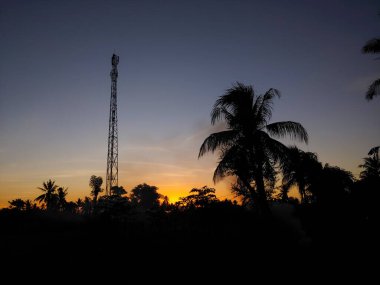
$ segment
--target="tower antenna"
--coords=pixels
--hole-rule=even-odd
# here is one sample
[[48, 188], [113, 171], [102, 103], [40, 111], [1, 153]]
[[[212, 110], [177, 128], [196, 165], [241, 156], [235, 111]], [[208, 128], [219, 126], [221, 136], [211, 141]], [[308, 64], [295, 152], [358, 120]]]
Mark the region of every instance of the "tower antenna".
[[113, 186], [118, 186], [118, 135], [117, 112], [117, 81], [118, 73], [117, 66], [119, 62], [119, 56], [113, 53], [112, 60], [112, 69], [110, 73], [111, 79], [111, 94], [110, 105], [109, 122], [108, 145], [107, 165], [106, 184], [106, 195], [111, 195], [111, 190]]

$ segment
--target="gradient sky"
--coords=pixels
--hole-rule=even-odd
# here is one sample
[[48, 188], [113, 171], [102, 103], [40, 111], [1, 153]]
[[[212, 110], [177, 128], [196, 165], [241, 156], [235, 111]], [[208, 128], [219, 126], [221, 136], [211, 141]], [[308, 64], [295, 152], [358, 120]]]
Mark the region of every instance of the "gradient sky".
[[[106, 167], [111, 59], [113, 51], [120, 56], [118, 86], [119, 146], [119, 184], [129, 190], [135, 185], [145, 182], [159, 187], [161, 193], [167, 195], [174, 201], [177, 197], [186, 195], [192, 187], [213, 186], [212, 175], [218, 157], [210, 155], [198, 161], [197, 156], [201, 142], [216, 128], [211, 128], [209, 115], [214, 102], [235, 80], [254, 85], [257, 92], [261, 93], [272, 87], [281, 90], [282, 98], [275, 101], [273, 121], [288, 120], [298, 121], [306, 127], [310, 136], [310, 145], [300, 145], [304, 150], [316, 152], [322, 162], [340, 166], [357, 174], [361, 171], [358, 167], [370, 148], [380, 144], [380, 97], [370, 102], [365, 100], [365, 91], [370, 82], [380, 76], [380, 65], [374, 56], [362, 54], [360, 50], [367, 40], [380, 35], [379, 1], [222, 1], [33, 1], [0, 1], [0, 206], [7, 206], [7, 201], [16, 198], [35, 198], [39, 192], [36, 188], [50, 177], [69, 189], [69, 200], [89, 195], [88, 181], [92, 174], [105, 177]], [[220, 197], [229, 197], [229, 181], [214, 185]]]

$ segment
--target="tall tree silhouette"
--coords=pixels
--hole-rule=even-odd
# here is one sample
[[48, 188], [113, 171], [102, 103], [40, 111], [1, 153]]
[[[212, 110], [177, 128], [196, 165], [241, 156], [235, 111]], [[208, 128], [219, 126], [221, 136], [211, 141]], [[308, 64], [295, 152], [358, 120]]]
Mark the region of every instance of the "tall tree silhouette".
[[57, 203], [57, 196], [56, 191], [58, 187], [55, 183], [56, 182], [49, 179], [48, 181], [44, 182], [43, 183], [43, 187], [38, 187], [38, 189], [39, 189], [44, 192], [44, 193], [39, 196], [34, 200], [40, 203], [45, 203], [46, 207], [47, 210], [51, 210], [55, 208]]
[[289, 121], [269, 123], [272, 116], [272, 111], [273, 99], [281, 96], [278, 90], [271, 88], [263, 95], [256, 95], [252, 87], [237, 82], [233, 87], [227, 90], [216, 102], [211, 113], [211, 122], [214, 126], [216, 122], [221, 120], [225, 122], [227, 130], [215, 133], [206, 138], [201, 147], [199, 153], [199, 158], [208, 152], [220, 151], [219, 162], [214, 174], [214, 183], [228, 175], [234, 175], [238, 177], [249, 190], [254, 201], [259, 207], [262, 212], [270, 212], [266, 198], [265, 183], [266, 177], [273, 176], [275, 164], [283, 161], [286, 157], [287, 151], [287, 147], [274, 138], [282, 138], [288, 136], [293, 139], [297, 139], [307, 143], [308, 139], [308, 133], [300, 123]]
[[[363, 46], [362, 51], [364, 53], [380, 53], [380, 38], [375, 38], [370, 40]], [[374, 80], [367, 90], [366, 97], [367, 100], [372, 100], [374, 96], [378, 96], [380, 93], [380, 78]]]
[[[283, 165], [282, 191], [286, 192], [293, 186], [297, 186], [298, 188], [302, 204], [306, 199], [307, 190], [313, 182], [313, 177], [318, 174], [322, 170], [322, 166], [320, 162], [319, 162], [315, 153], [305, 152], [299, 149], [295, 146], [290, 146], [288, 153], [288, 162]], [[287, 193], [283, 193], [283, 197], [287, 197]]]
[[102, 177], [93, 175], [90, 178], [89, 186], [92, 188], [91, 193], [92, 197], [93, 195], [93, 200], [95, 204], [97, 200], [97, 198], [100, 192], [102, 192], [101, 186], [103, 182], [103, 181]]

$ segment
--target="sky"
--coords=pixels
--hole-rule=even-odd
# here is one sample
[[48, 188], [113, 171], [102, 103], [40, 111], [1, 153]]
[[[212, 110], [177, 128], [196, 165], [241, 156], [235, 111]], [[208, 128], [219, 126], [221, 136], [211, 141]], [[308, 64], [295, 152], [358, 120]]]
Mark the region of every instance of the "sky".
[[301, 123], [308, 131], [310, 139], [309, 145], [299, 145], [303, 150], [317, 152], [320, 161], [345, 168], [357, 176], [360, 171], [358, 167], [370, 148], [380, 144], [380, 97], [368, 102], [365, 98], [366, 87], [380, 75], [380, 65], [375, 56], [362, 54], [361, 47], [370, 39], [380, 35], [380, 2], [367, 0], [347, 1], [328, 0], [258, 1], [193, 1], [38, 1], [0, 0], [0, 207], [7, 207], [7, 201], [17, 198], [34, 199], [39, 193], [38, 187], [46, 180], [53, 179], [59, 185], [69, 188], [69, 200], [90, 195], [89, 179], [92, 174], [105, 178], [106, 169], [111, 59], [113, 53], [120, 55], [118, 84], [119, 182], [128, 192], [139, 183], [154, 185], [173, 201], [187, 194], [193, 187], [214, 186], [220, 198], [233, 198], [229, 191], [231, 181], [227, 179], [215, 185], [211, 179], [218, 157], [212, 154], [198, 160], [199, 146], [210, 133], [220, 130], [222, 126], [211, 127], [210, 112], [215, 100], [237, 81], [254, 86], [258, 95], [273, 87], [279, 89], [282, 97], [275, 101], [272, 121], [292, 120]]

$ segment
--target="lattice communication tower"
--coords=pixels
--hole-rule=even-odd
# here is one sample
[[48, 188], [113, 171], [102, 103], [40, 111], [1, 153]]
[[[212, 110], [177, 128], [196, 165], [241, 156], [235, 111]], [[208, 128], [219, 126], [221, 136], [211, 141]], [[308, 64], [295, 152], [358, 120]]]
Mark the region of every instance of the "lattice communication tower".
[[112, 60], [112, 69], [110, 73], [111, 79], [111, 95], [110, 106], [109, 121], [108, 144], [107, 166], [106, 183], [106, 195], [112, 195], [111, 190], [113, 186], [118, 186], [118, 131], [117, 108], [117, 81], [118, 73], [117, 66], [119, 62], [119, 56], [113, 53]]

